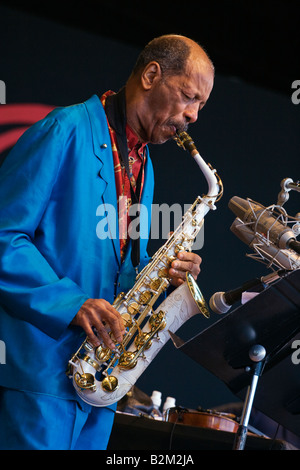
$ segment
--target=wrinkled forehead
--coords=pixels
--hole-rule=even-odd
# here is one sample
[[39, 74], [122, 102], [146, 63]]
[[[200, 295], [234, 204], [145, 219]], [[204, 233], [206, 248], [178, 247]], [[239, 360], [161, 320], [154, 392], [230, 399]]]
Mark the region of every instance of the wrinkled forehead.
[[200, 91], [210, 94], [213, 87], [214, 79], [214, 69], [210, 61], [206, 60], [201, 57], [192, 58], [192, 57], [188, 59], [184, 75], [186, 83], [190, 86], [197, 88]]
[[185, 72], [188, 76], [193, 74], [206, 76], [209, 79], [214, 79], [214, 67], [212, 63], [205, 53], [202, 51], [198, 53], [196, 51], [192, 50], [188, 59], [187, 58]]

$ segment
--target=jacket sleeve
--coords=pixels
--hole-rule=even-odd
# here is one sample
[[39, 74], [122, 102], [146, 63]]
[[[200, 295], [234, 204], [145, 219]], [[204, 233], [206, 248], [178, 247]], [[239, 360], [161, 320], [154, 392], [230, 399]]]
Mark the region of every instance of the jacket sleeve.
[[10, 315], [30, 323], [54, 339], [58, 339], [88, 297], [70, 278], [65, 277], [59, 278], [34, 243], [35, 235], [48, 202], [59, 171], [61, 161], [68, 145], [67, 136], [61, 126], [54, 118], [48, 117], [33, 126], [21, 137], [4, 162], [0, 170], [0, 301], [2, 306]]

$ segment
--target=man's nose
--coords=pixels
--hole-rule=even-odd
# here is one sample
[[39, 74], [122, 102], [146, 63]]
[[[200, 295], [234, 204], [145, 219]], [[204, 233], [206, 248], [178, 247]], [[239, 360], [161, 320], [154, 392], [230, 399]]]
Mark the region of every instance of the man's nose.
[[198, 117], [199, 108], [199, 104], [197, 103], [192, 103], [194, 104], [189, 104], [186, 108], [184, 112], [184, 115], [186, 119], [189, 123], [193, 123], [197, 121]]

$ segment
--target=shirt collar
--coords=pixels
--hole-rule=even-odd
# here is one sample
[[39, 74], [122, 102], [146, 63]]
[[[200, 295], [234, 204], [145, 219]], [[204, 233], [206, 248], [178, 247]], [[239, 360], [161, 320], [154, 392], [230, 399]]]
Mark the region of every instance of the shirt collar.
[[140, 152], [140, 151], [144, 152], [144, 150], [147, 144], [140, 141], [138, 137], [132, 129], [127, 122], [126, 127], [126, 132], [128, 147], [129, 151], [135, 149]]

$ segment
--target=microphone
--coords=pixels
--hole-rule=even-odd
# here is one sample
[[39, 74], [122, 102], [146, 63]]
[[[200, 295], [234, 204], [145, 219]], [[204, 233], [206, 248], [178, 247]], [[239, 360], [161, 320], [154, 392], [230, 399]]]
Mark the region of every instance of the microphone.
[[256, 289], [262, 290], [269, 284], [275, 280], [279, 278], [283, 271], [277, 271], [279, 272], [274, 272], [260, 278], [255, 278], [251, 280], [246, 282], [239, 287], [235, 289], [224, 292], [217, 292], [213, 294], [209, 301], [209, 305], [212, 310], [213, 311], [218, 314], [223, 314], [228, 312], [233, 304], [241, 300], [243, 293], [253, 288]]
[[228, 208], [245, 224], [254, 224], [253, 231], [262, 234], [272, 242], [280, 249], [285, 249], [290, 248], [300, 255], [300, 243], [296, 240], [294, 231], [288, 227], [274, 216], [272, 212], [260, 204], [235, 196], [229, 200]]
[[300, 268], [300, 255], [290, 250], [284, 250], [280, 249], [271, 243], [267, 243], [265, 238], [262, 238], [259, 233], [252, 231], [249, 226], [244, 224], [240, 219], [236, 218], [230, 228], [233, 234], [237, 236], [240, 240], [254, 250], [255, 255], [246, 255], [257, 260], [257, 256], [266, 262], [269, 268], [273, 263], [280, 269], [291, 270]]

